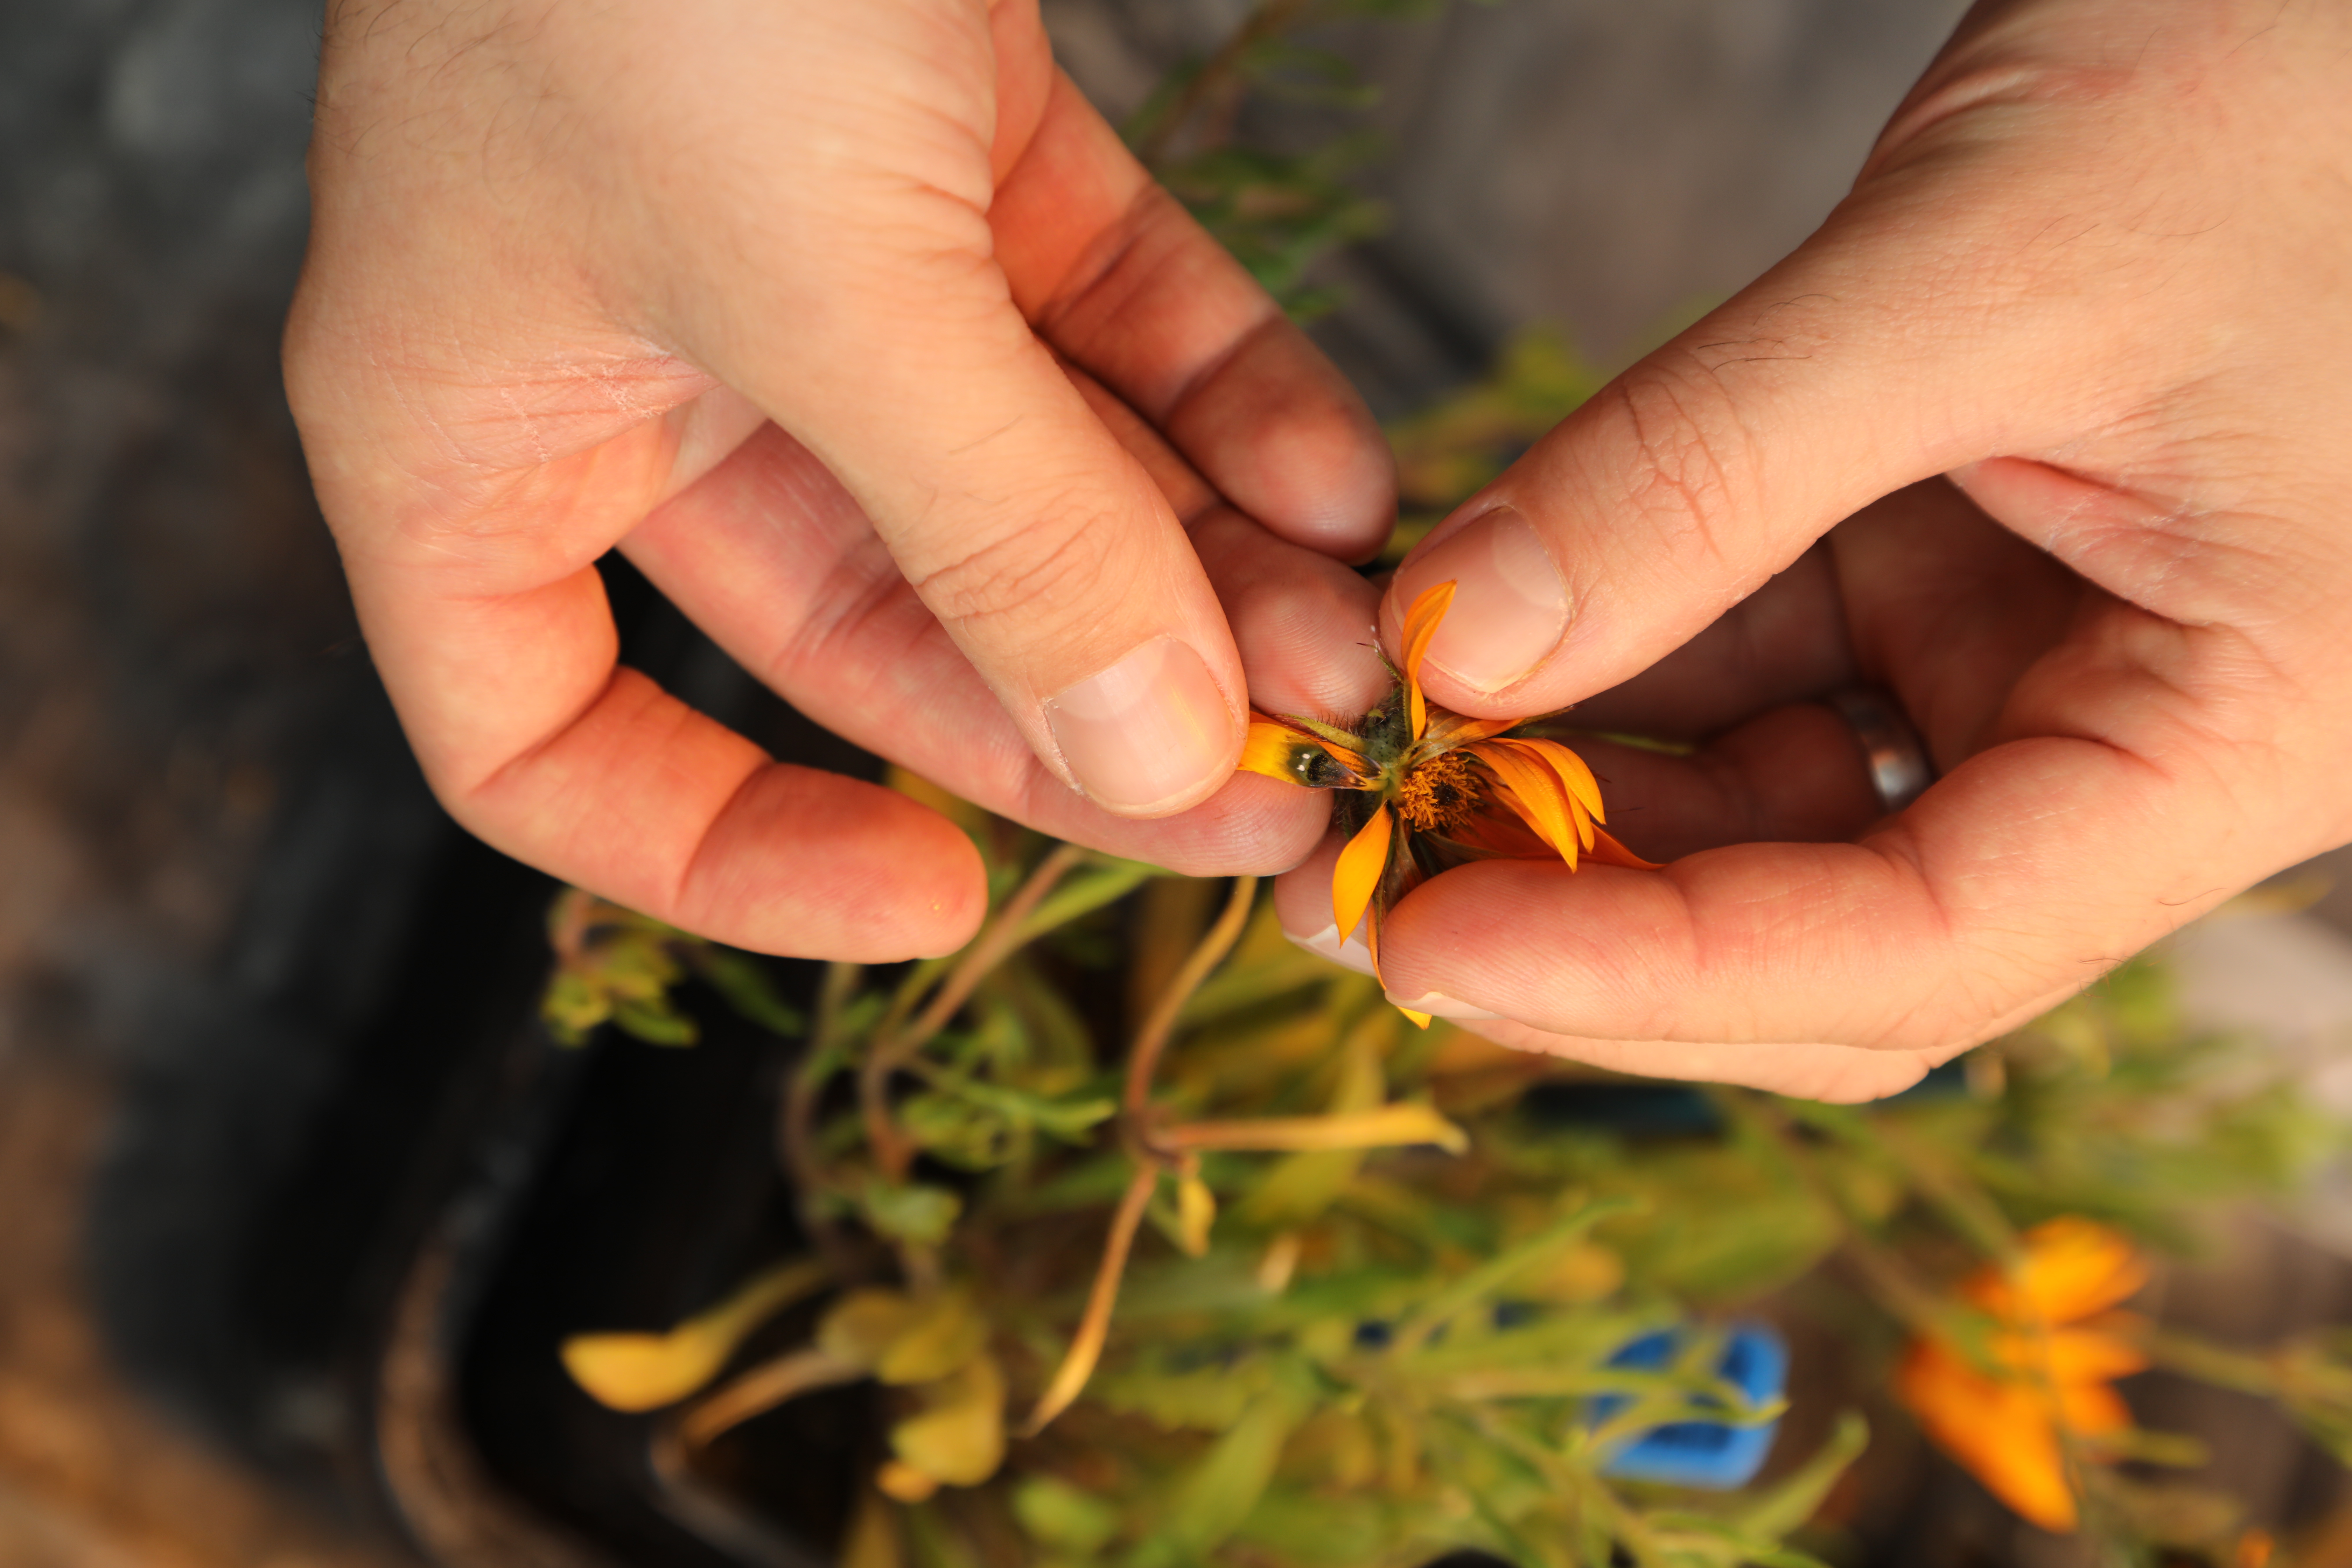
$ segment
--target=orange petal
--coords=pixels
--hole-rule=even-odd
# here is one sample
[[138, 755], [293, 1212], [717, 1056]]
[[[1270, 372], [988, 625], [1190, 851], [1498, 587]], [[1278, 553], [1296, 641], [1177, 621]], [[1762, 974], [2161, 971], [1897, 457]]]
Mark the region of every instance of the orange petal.
[[1897, 1372], [1894, 1389], [1928, 1436], [2020, 1516], [2045, 1530], [2063, 1533], [2075, 1529], [2079, 1518], [2054, 1424], [2040, 1391], [2021, 1384], [1998, 1382], [1981, 1375], [1949, 1350], [1929, 1342], [1915, 1344]]
[[1536, 810], [1507, 785], [1498, 781], [1493, 785], [1492, 797], [1517, 817], [1538, 847], [1537, 852], [1514, 858], [1543, 859], [1558, 857], [1568, 862], [1573, 870], [1576, 841], [1571, 835], [1565, 849], [1553, 840]]
[[1405, 616], [1402, 631], [1402, 668], [1405, 673], [1412, 732], [1414, 741], [1421, 739], [1426, 727], [1426, 706], [1418, 675], [1429, 645], [1454, 596], [1456, 583], [1450, 580], [1426, 589], [1415, 598]]
[[1584, 835], [1579, 833], [1570, 795], [1548, 764], [1519, 752], [1511, 742], [1491, 741], [1475, 743], [1468, 749], [1507, 786], [1496, 795], [1511, 809], [1517, 813], [1558, 852], [1571, 869], [1576, 867]]
[[2105, 1382], [2062, 1385], [2056, 1390], [2059, 1419], [2071, 1432], [2086, 1436], [2095, 1436], [2127, 1429], [2134, 1424], [2131, 1412], [2120, 1395]]
[[[1516, 811], [1482, 810], [1449, 837], [1469, 848], [1501, 858], [1547, 859], [1555, 853], [1550, 845], [1527, 826]], [[1499, 801], [1502, 787], [1497, 785], [1494, 793]]]
[[1580, 755], [1558, 742], [1537, 738], [1516, 738], [1499, 742], [1535, 752], [1554, 771], [1570, 795], [1597, 824], [1606, 821], [1599, 783], [1589, 766]]
[[2024, 1254], [2006, 1270], [1990, 1269], [1970, 1281], [1965, 1293], [1979, 1305], [2011, 1321], [2059, 1324], [2077, 1321], [2112, 1307], [2137, 1291], [2147, 1281], [2148, 1268], [2128, 1239], [2108, 1227], [2074, 1215], [2063, 1215], [2034, 1227], [2023, 1237]]
[[1595, 828], [1591, 858], [1597, 863], [1643, 870], [1661, 869], [1661, 863], [1651, 862], [1633, 852], [1604, 829]]
[[1343, 849], [1338, 860], [1333, 881], [1333, 907], [1340, 941], [1344, 942], [1363, 921], [1387, 869], [1393, 822], [1388, 806], [1380, 806]]
[[2030, 1376], [2045, 1378], [2056, 1385], [2100, 1383], [2145, 1371], [2149, 1358], [2139, 1346], [2121, 1337], [2110, 1328], [2056, 1328], [2042, 1333], [2011, 1332], [1996, 1336], [1993, 1350], [1996, 1360]]
[[1438, 708], [1429, 716], [1426, 738], [1430, 750], [1453, 749], [1496, 735], [1525, 721], [1517, 718], [1473, 719]]
[[[1377, 910], [1366, 929], [1367, 944], [1373, 966], [1374, 977], [1385, 983], [1381, 974], [1380, 955], [1380, 918]], [[1397, 1010], [1424, 1031], [1431, 1026], [1432, 1016], [1398, 1005]]]

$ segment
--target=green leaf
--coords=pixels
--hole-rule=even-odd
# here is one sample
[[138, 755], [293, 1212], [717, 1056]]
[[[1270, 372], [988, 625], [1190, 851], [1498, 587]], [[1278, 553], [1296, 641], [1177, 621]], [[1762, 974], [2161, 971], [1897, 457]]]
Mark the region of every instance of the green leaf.
[[1098, 855], [1046, 896], [1021, 925], [1017, 941], [1024, 946], [1040, 936], [1118, 900], [1151, 878], [1171, 873], [1145, 863]]
[[1122, 1515], [1117, 1507], [1059, 1479], [1045, 1475], [1032, 1475], [1022, 1481], [1013, 1494], [1013, 1512], [1026, 1533], [1042, 1545], [1091, 1557], [1118, 1534]]
[[1220, 1440], [1176, 1488], [1167, 1517], [1161, 1521], [1160, 1538], [1173, 1550], [1178, 1563], [1201, 1559], [1241, 1528], [1271, 1481], [1285, 1442], [1304, 1414], [1307, 1400], [1294, 1380], [1281, 1379], [1250, 1405]]
[[1811, 1521], [1840, 1478], [1866, 1448], [1869, 1438], [1868, 1424], [1858, 1412], [1843, 1412], [1830, 1437], [1803, 1465], [1769, 1491], [1749, 1502], [1734, 1516], [1731, 1522], [1755, 1538], [1776, 1541]]
[[1632, 1199], [1622, 1198], [1588, 1203], [1536, 1235], [1450, 1283], [1416, 1309], [1398, 1330], [1395, 1342], [1402, 1349], [1417, 1349], [1435, 1330], [1472, 1306], [1484, 1302], [1518, 1277], [1550, 1261], [1575, 1244], [1599, 1221], [1636, 1208]]
[[574, 971], [560, 970], [552, 976], [541, 999], [541, 1016], [552, 1037], [564, 1046], [576, 1047], [584, 1043], [590, 1031], [612, 1017], [611, 999]]
[[860, 1192], [860, 1208], [866, 1224], [883, 1237], [934, 1247], [944, 1241], [963, 1206], [960, 1195], [947, 1189], [922, 1184], [895, 1184], [871, 1177]]
[[911, 1096], [898, 1106], [896, 1112], [900, 1128], [922, 1149], [953, 1166], [976, 1172], [989, 1170], [1006, 1162], [1015, 1146], [1015, 1131], [1003, 1116], [965, 1096], [952, 1092], [927, 1091]]
[[612, 1016], [613, 1022], [629, 1034], [650, 1044], [667, 1047], [687, 1047], [697, 1043], [699, 1029], [692, 1019], [676, 1011], [674, 1006], [666, 996], [651, 1001], [628, 997], [615, 1002]]
[[1137, 1363], [1111, 1372], [1098, 1373], [1085, 1397], [1112, 1411], [1142, 1417], [1165, 1430], [1229, 1431], [1274, 1386], [1273, 1364], [1263, 1356], [1246, 1357], [1229, 1365], [1223, 1357], [1201, 1352], [1209, 1347], [1160, 1347], [1145, 1352]]
[[803, 1016], [777, 994], [765, 965], [753, 956], [713, 945], [698, 948], [691, 962], [699, 973], [744, 1018], [782, 1037], [798, 1037], [806, 1028]]

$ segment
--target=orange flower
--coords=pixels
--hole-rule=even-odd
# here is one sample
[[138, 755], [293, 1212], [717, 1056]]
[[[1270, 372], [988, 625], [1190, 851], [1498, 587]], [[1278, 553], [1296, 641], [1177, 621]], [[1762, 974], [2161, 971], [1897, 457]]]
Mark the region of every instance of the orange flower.
[[[1600, 826], [1605, 816], [1598, 782], [1584, 761], [1559, 742], [1528, 731], [1554, 715], [1494, 720], [1472, 720], [1427, 702], [1418, 672], [1456, 589], [1450, 580], [1418, 595], [1404, 617], [1402, 661], [1395, 689], [1350, 729], [1303, 718], [1253, 713], [1242, 767], [1297, 784], [1339, 791], [1334, 817], [1349, 835], [1333, 878], [1334, 918], [1343, 941], [1370, 919], [1366, 941], [1378, 969], [1380, 922], [1389, 908], [1424, 878], [1473, 859], [1560, 858], [1573, 871], [1582, 856], [1603, 863], [1653, 869]], [[1426, 1016], [1408, 1014], [1426, 1027]]]
[[1990, 1342], [1998, 1373], [1987, 1373], [1950, 1344], [1931, 1337], [1915, 1342], [1898, 1373], [1895, 1389], [1929, 1436], [2019, 1515], [2047, 1531], [2070, 1532], [2079, 1522], [2077, 1500], [2067, 1472], [2065, 1437], [2096, 1437], [2128, 1428], [2132, 1417], [2111, 1383], [2148, 1364], [2131, 1337], [2142, 1321], [2132, 1314], [2110, 1310], [2146, 1283], [2147, 1264], [2126, 1240], [2108, 1228], [2077, 1217], [2061, 1217], [2028, 1232], [2022, 1256], [2007, 1268], [1989, 1268], [1963, 1286], [1962, 1296], [2000, 1325]]

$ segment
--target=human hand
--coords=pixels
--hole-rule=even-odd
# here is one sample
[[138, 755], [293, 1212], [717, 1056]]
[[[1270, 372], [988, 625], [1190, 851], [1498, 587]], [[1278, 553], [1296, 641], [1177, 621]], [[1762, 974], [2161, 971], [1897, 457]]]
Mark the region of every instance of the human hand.
[[[990, 807], [1076, 840], [1192, 870], [1269, 869], [1297, 858], [1320, 829], [1318, 811], [1268, 781], [1232, 778], [1250, 687], [1313, 689], [1321, 676], [1297, 655], [1359, 633], [1324, 621], [1355, 582], [1332, 558], [1367, 554], [1385, 536], [1392, 491], [1386, 454], [1362, 405], [1239, 268], [1157, 187], [1053, 65], [1033, 0], [571, 6], [546, 0], [346, 2], [330, 8], [313, 153], [313, 243], [287, 336], [289, 390], [372, 652], [430, 782], [458, 820], [508, 853], [686, 928], [754, 949], [874, 961], [952, 948], [973, 929], [982, 896], [971, 847], [942, 819], [878, 787], [783, 765], [615, 664], [615, 637], [593, 562], [616, 544], [742, 663], [816, 720]], [[1249, 519], [1188, 479], [1185, 459]]]
[[[1382, 966], [1391, 995], [1509, 1042], [1649, 1074], [1716, 1078], [1831, 1099], [1891, 1093], [1957, 1050], [2022, 1022], [2256, 879], [2352, 836], [2352, 673], [2342, 608], [2352, 595], [2352, 405], [2336, 348], [2352, 324], [2352, 120], [2341, 109], [2352, 7], [2134, 0], [2019, 0], [1979, 6], [1896, 114], [1844, 204], [1799, 252], [1595, 398], [1435, 531], [1402, 566], [1381, 607], [1391, 641], [1402, 605], [1438, 580], [1461, 584], [1423, 675], [1434, 700], [1474, 716], [1535, 713], [1578, 702], [1575, 723], [1702, 742], [1688, 758], [1592, 744], [1620, 837], [1671, 865], [1660, 874], [1497, 860], [1454, 870], [1407, 896], [1382, 925]], [[1888, 688], [1909, 711], [1943, 778], [1884, 822], [1843, 722], [1809, 700], [1861, 680]], [[1286, 927], [1309, 941], [1328, 922], [1328, 847], [1282, 889]]]

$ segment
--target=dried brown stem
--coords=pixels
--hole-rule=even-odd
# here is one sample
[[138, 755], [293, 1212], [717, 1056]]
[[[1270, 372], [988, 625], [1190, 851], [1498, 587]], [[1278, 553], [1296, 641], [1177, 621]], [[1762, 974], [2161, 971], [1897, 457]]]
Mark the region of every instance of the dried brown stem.
[[1024, 1426], [1024, 1435], [1034, 1436], [1071, 1405], [1087, 1383], [1103, 1350], [1125, 1267], [1136, 1235], [1161, 1172], [1157, 1164], [1144, 1163], [1136, 1170], [1115, 1214], [1087, 1303], [1065, 1358]]
[[564, 968], [578, 968], [583, 960], [585, 939], [599, 900], [592, 894], [576, 887], [567, 887], [558, 899], [551, 921], [551, 943]]
[[804, 1348], [759, 1365], [718, 1390], [686, 1414], [677, 1429], [681, 1443], [689, 1448], [699, 1447], [736, 1425], [814, 1389], [844, 1384], [866, 1375], [866, 1369], [814, 1348]]
[[1167, 1154], [1158, 1147], [1148, 1122], [1151, 1083], [1181, 1008], [1216, 964], [1223, 959], [1239, 938], [1254, 900], [1258, 879], [1252, 875], [1235, 879], [1224, 910], [1175, 974], [1139, 1031], [1129, 1053], [1123, 1106], [1129, 1138], [1160, 1162]]
[[1243, 62], [1254, 47], [1289, 30], [1308, 8], [1313, 0], [1265, 0], [1223, 43], [1186, 84], [1164, 117], [1139, 143], [1136, 151], [1139, 161], [1156, 171], [1185, 127], [1205, 107], [1237, 89]]
[[1177, 1157], [1150, 1144], [1146, 1122], [1152, 1078], [1184, 1004], [1238, 939], [1255, 899], [1256, 877], [1236, 878], [1223, 910], [1181, 965], [1154, 1005], [1130, 1048], [1124, 1101], [1129, 1149], [1139, 1164], [1115, 1214], [1085, 1310], [1066, 1354], [1024, 1429], [1032, 1436], [1063, 1412], [1081, 1394], [1101, 1355], [1132, 1243], [1162, 1171], [1177, 1163]]

